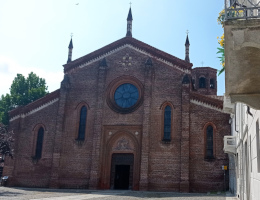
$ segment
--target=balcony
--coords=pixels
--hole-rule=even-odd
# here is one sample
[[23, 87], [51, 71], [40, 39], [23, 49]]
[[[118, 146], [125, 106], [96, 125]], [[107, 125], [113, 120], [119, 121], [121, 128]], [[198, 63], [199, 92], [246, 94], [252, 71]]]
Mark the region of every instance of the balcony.
[[260, 109], [260, 38], [260, 0], [225, 0], [225, 21], [224, 25], [225, 41], [225, 67], [226, 95], [230, 97], [231, 103], [240, 102], [244, 103], [256, 109]]
[[236, 136], [224, 136], [224, 149], [223, 149], [225, 153], [232, 154], [236, 154]]

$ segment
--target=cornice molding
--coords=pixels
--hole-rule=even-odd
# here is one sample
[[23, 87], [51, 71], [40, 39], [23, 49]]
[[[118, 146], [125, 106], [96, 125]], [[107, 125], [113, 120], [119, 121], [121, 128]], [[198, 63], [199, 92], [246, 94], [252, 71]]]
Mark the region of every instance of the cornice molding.
[[51, 100], [51, 101], [40, 106], [26, 113], [21, 113], [12, 117], [9, 121], [11, 122], [15, 120], [20, 118], [24, 118], [41, 110], [53, 104], [59, 100], [59, 98], [58, 98]]

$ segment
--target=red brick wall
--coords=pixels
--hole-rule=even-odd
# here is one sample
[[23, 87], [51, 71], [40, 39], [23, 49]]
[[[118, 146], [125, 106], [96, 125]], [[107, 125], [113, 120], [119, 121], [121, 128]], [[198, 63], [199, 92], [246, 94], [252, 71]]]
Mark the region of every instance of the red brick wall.
[[[194, 84], [194, 88], [198, 93], [206, 95], [217, 95], [217, 70], [212, 68], [206, 67], [198, 67], [192, 69], [192, 78], [195, 83]], [[199, 78], [202, 77], [206, 78], [206, 87], [204, 88], [200, 88], [199, 85]], [[214, 79], [214, 88], [210, 88], [210, 79]]]
[[[99, 61], [95, 62], [83, 68], [78, 68], [66, 75], [66, 80], [61, 85], [59, 102], [20, 120], [15, 120], [11, 123], [16, 135], [16, 152], [15, 159], [9, 162], [4, 173], [11, 173], [13, 166], [11, 185], [43, 187], [74, 188], [109, 189], [110, 171], [110, 164], [112, 152], [117, 153], [133, 153], [135, 158], [133, 181], [133, 190], [194, 191], [218, 190], [221, 186], [221, 164], [229, 162], [223, 152], [223, 136], [229, 133], [228, 115], [190, 103], [190, 84], [182, 84], [184, 72], [152, 58], [153, 66], [145, 66], [148, 56], [127, 47], [106, 57], [108, 67], [99, 66]], [[108, 106], [107, 101], [111, 82], [119, 78], [139, 81], [143, 90], [142, 104], [135, 111], [128, 114], [121, 114], [114, 111]], [[205, 161], [202, 153], [204, 144], [199, 138], [203, 137], [203, 126], [209, 121], [214, 123], [217, 127], [216, 138], [216, 161], [209, 162]], [[34, 144], [33, 129], [39, 123], [45, 125], [47, 132], [44, 137], [43, 157], [35, 165], [31, 158]], [[163, 109], [165, 104], [172, 106], [172, 133], [170, 142], [163, 142]], [[82, 105], [87, 106], [87, 127], [84, 141], [76, 141], [79, 121], [79, 112]], [[124, 138], [132, 144], [131, 148], [116, 150], [111, 149], [120, 138]], [[212, 115], [208, 116], [209, 111]]]
[[[229, 114], [222, 113], [208, 108], [191, 103], [191, 112], [190, 116], [191, 120], [190, 133], [190, 183], [191, 191], [195, 192], [218, 191], [222, 191], [224, 187], [224, 172], [221, 167], [224, 165], [228, 165], [228, 159], [227, 154], [223, 154], [223, 141], [224, 135], [228, 135], [230, 132], [229, 118]], [[213, 141], [214, 147], [214, 153], [215, 159], [209, 160], [205, 158], [205, 135], [204, 129], [209, 121], [214, 128], [214, 137]], [[229, 185], [227, 181], [226, 186]]]
[[[14, 131], [15, 135], [15, 154], [13, 160], [9, 159], [6, 163], [6, 167], [3, 174], [10, 176], [10, 184], [15, 186], [38, 187], [48, 187], [51, 171], [54, 141], [56, 120], [58, 101], [39, 111], [24, 118], [20, 118], [10, 123], [10, 128]], [[36, 164], [31, 157], [35, 156], [35, 150], [37, 134], [38, 129], [43, 124], [44, 132], [44, 139], [42, 151], [42, 157]], [[12, 167], [13, 169], [12, 173], [7, 168]]]

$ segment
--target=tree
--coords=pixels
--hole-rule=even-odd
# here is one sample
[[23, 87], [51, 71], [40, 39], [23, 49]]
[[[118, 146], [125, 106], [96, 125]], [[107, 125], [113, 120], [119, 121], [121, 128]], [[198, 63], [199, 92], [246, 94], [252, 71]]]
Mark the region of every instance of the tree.
[[8, 111], [11, 110], [11, 96], [8, 94], [4, 95], [6, 96], [2, 95], [0, 101], [0, 123], [2, 122], [4, 124], [8, 124], [9, 120]]
[[19, 106], [24, 106], [44, 96], [48, 93], [46, 84], [45, 79], [41, 78], [40, 78], [35, 74], [31, 72], [26, 79], [22, 74], [17, 74], [12, 83], [10, 90], [10, 94], [2, 95], [0, 101], [0, 122], [6, 125], [8, 124], [9, 120], [8, 112], [13, 109]]
[[4, 160], [4, 158], [7, 154], [8, 155], [12, 157], [13, 157], [13, 147], [12, 149], [14, 140], [13, 137], [13, 133], [12, 131], [8, 131], [8, 130], [7, 126], [4, 125], [0, 123], [0, 155], [2, 155], [2, 160]]
[[15, 107], [23, 105], [26, 105], [44, 96], [48, 93], [47, 91], [47, 87], [45, 81], [45, 79], [40, 78], [35, 74], [32, 72], [28, 75], [27, 79], [21, 74], [17, 74], [11, 86], [10, 91], [12, 101], [12, 106]]

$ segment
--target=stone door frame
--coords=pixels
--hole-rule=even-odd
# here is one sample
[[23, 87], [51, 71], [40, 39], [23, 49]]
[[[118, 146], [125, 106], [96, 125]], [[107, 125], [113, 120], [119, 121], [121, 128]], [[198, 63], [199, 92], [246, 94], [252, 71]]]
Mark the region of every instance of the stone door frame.
[[[133, 154], [119, 153], [114, 153], [112, 154], [111, 163], [110, 181], [110, 189], [116, 189], [115, 186], [115, 180], [116, 170], [116, 166], [123, 166], [121, 165], [129, 166], [129, 181], [128, 185], [129, 185], [128, 189], [131, 190], [133, 187], [133, 182], [134, 160], [134, 156]], [[124, 156], [129, 157], [120, 161], [120, 156]]]
[[141, 159], [140, 153], [141, 151], [140, 143], [141, 138], [141, 134], [142, 126], [106, 126], [103, 133], [102, 158], [101, 168], [100, 189], [111, 189], [110, 180], [111, 182], [111, 174], [112, 156], [115, 152], [115, 154], [133, 154], [134, 158], [133, 165], [133, 185], [130, 187], [134, 190], [139, 190], [140, 171]]

